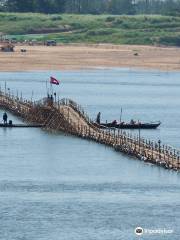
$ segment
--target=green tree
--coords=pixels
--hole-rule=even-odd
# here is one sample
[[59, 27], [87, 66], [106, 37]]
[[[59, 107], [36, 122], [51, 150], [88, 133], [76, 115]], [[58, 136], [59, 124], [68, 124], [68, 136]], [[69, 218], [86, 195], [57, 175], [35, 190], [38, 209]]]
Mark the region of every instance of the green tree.
[[134, 5], [132, 0], [111, 0], [109, 3], [109, 9], [108, 9], [110, 13], [115, 14], [134, 14], [135, 12]]
[[21, 12], [33, 12], [34, 10], [34, 0], [7, 0], [5, 3], [6, 9], [9, 11], [14, 12], [12, 11]]

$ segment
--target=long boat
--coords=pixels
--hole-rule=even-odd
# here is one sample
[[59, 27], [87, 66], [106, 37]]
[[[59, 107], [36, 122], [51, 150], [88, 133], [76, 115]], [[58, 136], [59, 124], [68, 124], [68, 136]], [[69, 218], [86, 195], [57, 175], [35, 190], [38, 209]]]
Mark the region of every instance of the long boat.
[[101, 112], [100, 112], [97, 114], [96, 123], [94, 123], [97, 127], [102, 128], [110, 128], [127, 129], [154, 129], [158, 128], [161, 124], [161, 122], [160, 121], [156, 122], [145, 123], [141, 122], [137, 122], [133, 120], [132, 120], [128, 123], [122, 121], [122, 109], [121, 107], [121, 112], [119, 124], [115, 119], [114, 121], [109, 123], [106, 120], [106, 123], [102, 123], [101, 120]]
[[161, 123], [161, 122], [144, 123], [138, 122], [140, 123], [117, 123], [111, 122], [113, 123], [103, 123], [97, 124], [101, 127], [99, 128], [111, 128], [128, 129], [155, 129], [159, 127]]

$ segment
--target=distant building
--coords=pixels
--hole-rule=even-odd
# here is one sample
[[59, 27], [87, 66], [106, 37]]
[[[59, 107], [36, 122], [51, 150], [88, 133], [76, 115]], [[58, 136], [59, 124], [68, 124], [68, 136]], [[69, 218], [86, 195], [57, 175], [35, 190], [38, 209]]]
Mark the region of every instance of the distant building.
[[3, 43], [3, 44], [0, 48], [1, 51], [4, 52], [14, 52], [14, 48], [15, 46], [13, 44], [9, 43]]

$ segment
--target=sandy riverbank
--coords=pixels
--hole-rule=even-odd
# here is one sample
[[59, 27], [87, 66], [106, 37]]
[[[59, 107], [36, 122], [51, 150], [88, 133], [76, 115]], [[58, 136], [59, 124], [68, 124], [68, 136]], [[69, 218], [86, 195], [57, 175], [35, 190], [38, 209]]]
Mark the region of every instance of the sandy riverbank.
[[[39, 46], [15, 46], [15, 53], [4, 53], [0, 52], [0, 71], [20, 71], [43, 70], [65, 70], [82, 69], [98, 67], [133, 67], [155, 69], [164, 70], [168, 71], [173, 70], [177, 71], [180, 70], [180, 48], [175, 48], [145, 46], [111, 45], [64, 45], [60, 46], [53, 47]], [[28, 49], [26, 53], [21, 53], [20, 50], [22, 48]], [[133, 55], [138, 52], [138, 56]]]

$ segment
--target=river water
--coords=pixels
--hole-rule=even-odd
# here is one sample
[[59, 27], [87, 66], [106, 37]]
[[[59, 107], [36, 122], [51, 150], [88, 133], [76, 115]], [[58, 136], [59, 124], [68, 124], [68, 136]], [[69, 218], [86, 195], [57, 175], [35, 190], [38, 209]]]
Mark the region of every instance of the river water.
[[[0, 239], [5, 240], [108, 240], [124, 240], [139, 239], [134, 233], [134, 229], [139, 226], [145, 229], [161, 229], [172, 230], [173, 234], [144, 234], [141, 239], [167, 239], [180, 240], [180, 174], [138, 161], [116, 152], [112, 149], [98, 144], [66, 135], [62, 133], [54, 134], [38, 129], [0, 129]], [[142, 136], [156, 140], [161, 139], [165, 143], [180, 149], [180, 73], [135, 70], [129, 69], [97, 69], [89, 71], [43, 72], [11, 73], [0, 73], [1, 89], [6, 83], [11, 92], [20, 96], [22, 91], [23, 96], [35, 100], [43, 98], [46, 94], [46, 81], [52, 75], [61, 79], [61, 85], [54, 88], [60, 98], [68, 97], [82, 104], [93, 120], [101, 110], [103, 120], [109, 121], [120, 118], [120, 109], [123, 108], [122, 119], [128, 122], [131, 118], [144, 121], [161, 121], [162, 125], [158, 130], [141, 131]], [[9, 114], [9, 118], [16, 122], [22, 121]], [[3, 111], [1, 109], [0, 114], [1, 119]], [[131, 134], [138, 134], [135, 130]]]

